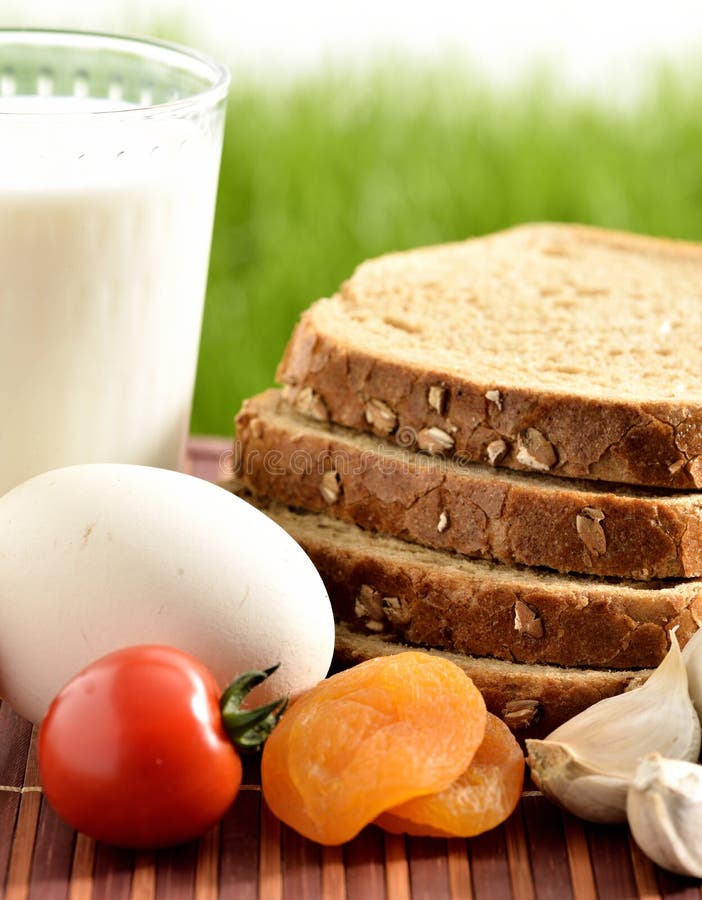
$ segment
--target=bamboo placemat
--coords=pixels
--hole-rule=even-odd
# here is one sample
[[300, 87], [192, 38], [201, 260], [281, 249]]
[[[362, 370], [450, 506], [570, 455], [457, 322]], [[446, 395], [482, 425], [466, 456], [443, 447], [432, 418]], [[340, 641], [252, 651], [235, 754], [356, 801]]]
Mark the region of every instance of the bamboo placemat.
[[[4, 704], [0, 704], [0, 883], [8, 900], [129, 900], [176, 900], [230, 898], [237, 900], [499, 900], [609, 900], [676, 898], [688, 900], [700, 898], [699, 881], [672, 876], [652, 864], [640, 853], [624, 827], [591, 826], [561, 812], [536, 791], [526, 790], [514, 815], [503, 826], [472, 840], [426, 839], [391, 835], [371, 826], [343, 847], [325, 848], [304, 839], [275, 819], [263, 801], [255, 762], [246, 762], [242, 791], [224, 820], [196, 843], [154, 853], [122, 851], [96, 843], [64, 825], [45, 802], [39, 783], [36, 759], [36, 731]], [[228, 475], [227, 442], [199, 438], [191, 442], [188, 471], [213, 481]]]

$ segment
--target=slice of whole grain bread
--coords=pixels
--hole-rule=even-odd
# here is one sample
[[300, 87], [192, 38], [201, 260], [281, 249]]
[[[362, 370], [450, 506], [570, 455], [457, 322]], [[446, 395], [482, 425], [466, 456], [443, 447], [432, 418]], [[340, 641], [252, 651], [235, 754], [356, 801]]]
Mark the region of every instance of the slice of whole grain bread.
[[702, 487], [702, 381], [699, 377], [702, 327], [702, 246], [573, 225], [534, 224], [458, 243], [388, 255], [362, 264], [334, 297], [318, 301], [304, 314], [289, 343], [277, 373], [291, 401], [307, 414], [395, 439], [400, 444], [514, 468], [580, 478], [679, 488]]
[[245, 491], [237, 481], [231, 487], [269, 515], [304, 548], [324, 579], [337, 620], [353, 624], [358, 631], [395, 640], [478, 656], [530, 664], [619, 669], [648, 668], [661, 662], [669, 646], [668, 629], [678, 624], [678, 638], [683, 646], [702, 618], [702, 581], [626, 582], [582, 576], [565, 576], [544, 570], [469, 559], [363, 530], [355, 525], [317, 513], [298, 513], [283, 505]]
[[303, 416], [283, 400], [279, 391], [270, 390], [245, 402], [237, 418], [236, 462], [239, 477], [252, 491], [291, 506], [323, 512], [367, 528], [432, 547], [508, 563], [552, 568], [559, 571], [648, 580], [702, 575], [702, 495], [566, 479], [535, 473], [523, 473], [404, 450], [385, 440]]

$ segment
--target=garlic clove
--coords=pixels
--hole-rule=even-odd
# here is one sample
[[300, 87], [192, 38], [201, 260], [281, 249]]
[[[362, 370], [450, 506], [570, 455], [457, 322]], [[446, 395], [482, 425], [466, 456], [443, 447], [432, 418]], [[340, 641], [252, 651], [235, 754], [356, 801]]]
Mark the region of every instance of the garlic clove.
[[617, 823], [626, 821], [625, 809], [628, 783], [625, 779], [609, 776], [595, 770], [580, 760], [569, 746], [555, 742], [531, 739], [526, 741], [532, 777], [538, 788], [553, 802], [574, 814], [589, 821], [603, 823]]
[[652, 754], [642, 759], [627, 793], [627, 814], [632, 834], [636, 842], [645, 854], [663, 868], [687, 876], [702, 877], [702, 766], [686, 761], [666, 759], [657, 754]]
[[682, 652], [683, 659], [685, 664], [688, 678], [688, 689], [699, 718], [702, 720], [702, 629], [699, 629], [688, 641]]
[[671, 646], [664, 659], [643, 685], [632, 690], [600, 701], [554, 730], [546, 739], [567, 744], [592, 767], [606, 774], [631, 779], [641, 758], [648, 753], [658, 752], [667, 758], [697, 760], [700, 749], [700, 723], [689, 695], [686, 669], [675, 633], [671, 630]]
[[600, 701], [555, 730], [543, 741], [530, 740], [526, 742], [532, 777], [539, 788], [555, 802], [577, 815], [596, 822], [624, 822], [627, 790], [641, 759], [653, 751], [674, 759], [697, 760], [700, 749], [700, 722], [688, 693], [686, 670], [675, 634], [671, 631], [671, 647], [664, 660], [642, 686], [631, 691]]

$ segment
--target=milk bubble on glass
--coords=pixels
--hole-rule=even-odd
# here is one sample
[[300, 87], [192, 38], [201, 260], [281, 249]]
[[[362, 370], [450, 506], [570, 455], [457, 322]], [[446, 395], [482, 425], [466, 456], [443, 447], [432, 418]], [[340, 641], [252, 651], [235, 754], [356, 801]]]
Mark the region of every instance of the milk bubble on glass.
[[[0, 91], [0, 494], [35, 473], [78, 462], [131, 462], [173, 468], [179, 466], [190, 414], [210, 247], [223, 124], [222, 96], [206, 110], [193, 101], [140, 104], [115, 95], [116, 75], [107, 97], [87, 97], [84, 89], [70, 96], [37, 91], [36, 95]], [[3, 70], [3, 45], [0, 31], [0, 66]]]

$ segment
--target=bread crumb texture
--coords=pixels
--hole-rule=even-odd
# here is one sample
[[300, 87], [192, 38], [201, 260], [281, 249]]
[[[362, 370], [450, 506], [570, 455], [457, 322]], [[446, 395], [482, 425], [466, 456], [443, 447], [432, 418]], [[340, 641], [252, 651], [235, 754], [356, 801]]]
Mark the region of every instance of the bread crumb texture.
[[291, 386], [292, 403], [309, 387], [320, 398], [332, 421], [369, 431], [376, 422], [365, 414], [367, 402], [383, 403], [385, 434], [407, 438], [408, 428], [421, 435], [436, 427], [451, 437], [441, 451], [493, 464], [576, 477], [681, 488], [702, 486], [702, 381], [698, 374], [702, 345], [702, 246], [575, 225], [535, 224], [457, 243], [392, 254], [362, 264], [334, 297], [316, 302], [306, 313], [293, 336], [278, 371], [279, 380]]
[[[465, 373], [467, 358], [472, 379], [490, 384], [498, 360], [501, 382], [509, 386], [522, 386], [525, 379], [546, 389], [584, 391], [605, 396], [657, 399], [702, 399], [702, 383], [697, 376], [702, 345], [702, 249], [695, 245], [634, 236], [575, 226], [529, 225], [479, 239], [385, 256], [361, 265], [337, 298], [319, 310], [325, 327], [350, 343], [360, 341], [378, 354], [420, 364], [440, 358], [442, 367], [457, 374]], [[397, 327], [403, 321], [412, 328]]]

